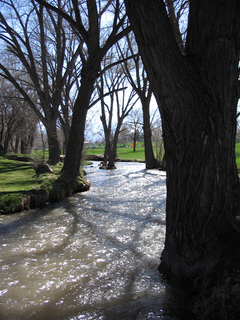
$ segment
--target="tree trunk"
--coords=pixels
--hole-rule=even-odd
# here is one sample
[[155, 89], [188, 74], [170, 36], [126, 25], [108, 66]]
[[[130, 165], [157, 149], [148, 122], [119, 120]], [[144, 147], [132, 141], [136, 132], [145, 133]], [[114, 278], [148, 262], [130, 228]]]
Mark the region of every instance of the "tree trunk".
[[107, 168], [109, 169], [113, 169], [115, 168], [114, 161], [114, 152], [111, 143], [110, 135], [110, 131], [109, 128], [106, 127], [106, 125], [103, 125], [104, 129], [105, 139], [106, 144], [105, 147], [104, 157], [104, 161], [106, 164], [108, 160], [108, 164]]
[[178, 47], [162, 0], [125, 0], [130, 21], [133, 27], [147, 73], [153, 88], [156, 99], [161, 110], [167, 174], [166, 235], [165, 247], [162, 255], [161, 270], [175, 276], [176, 278], [194, 281], [198, 277], [213, 270], [219, 262], [221, 257], [221, 237], [235, 226], [233, 202], [233, 190], [237, 182], [235, 155], [236, 111], [238, 91], [238, 65], [239, 55], [237, 42], [239, 31], [238, 19], [239, 15], [239, 2], [224, 0], [219, 1], [199, 0], [190, 1], [189, 21], [187, 43], [187, 55], [183, 56]]
[[117, 156], [117, 147], [118, 139], [120, 132], [120, 131], [123, 121], [124, 118], [122, 117], [118, 119], [118, 121], [114, 136], [113, 143], [113, 156], [115, 160]]
[[14, 153], [18, 153], [18, 148], [20, 140], [20, 138], [18, 134], [16, 137], [14, 149]]
[[75, 103], [72, 118], [72, 123], [70, 131], [69, 139], [66, 151], [66, 154], [63, 168], [62, 173], [66, 172], [71, 175], [76, 176], [80, 175], [80, 170], [79, 172], [81, 162], [83, 146], [84, 146], [84, 135], [86, 120], [87, 111], [89, 106], [89, 102], [94, 88], [94, 83], [97, 76], [98, 69], [95, 68], [87, 72], [87, 68], [82, 70], [82, 81], [81, 86], [79, 90], [78, 96]]
[[21, 154], [29, 154], [28, 144], [27, 143], [27, 139], [26, 135], [23, 135], [21, 138]]
[[107, 169], [113, 169], [115, 168], [114, 159], [114, 155], [112, 147], [110, 141], [108, 143], [108, 149], [107, 147], [108, 153], [108, 162]]
[[159, 168], [160, 166], [159, 162], [155, 158], [152, 145], [151, 134], [150, 120], [149, 109], [149, 105], [148, 101], [149, 100], [145, 101], [142, 99], [141, 98], [142, 104], [143, 115], [144, 131], [144, 135], [145, 155], [145, 161], [146, 169], [150, 169]]
[[48, 163], [51, 164], [55, 164], [60, 161], [60, 150], [59, 143], [57, 135], [56, 125], [52, 124], [45, 125], [46, 130], [47, 134], [48, 141], [49, 153]]

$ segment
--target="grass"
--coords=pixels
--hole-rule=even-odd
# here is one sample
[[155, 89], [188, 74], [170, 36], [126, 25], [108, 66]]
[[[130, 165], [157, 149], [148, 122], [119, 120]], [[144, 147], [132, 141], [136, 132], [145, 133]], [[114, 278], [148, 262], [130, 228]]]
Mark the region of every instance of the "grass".
[[[0, 188], [0, 211], [3, 207], [11, 209], [11, 206], [17, 205], [26, 194], [30, 192], [35, 192], [45, 190], [49, 191], [52, 187], [58, 176], [63, 164], [59, 163], [51, 168], [55, 174], [48, 174], [36, 175], [33, 165], [29, 162], [25, 162], [5, 159], [4, 155], [0, 153], [0, 179], [1, 183]], [[133, 152], [133, 148], [128, 147], [124, 148], [118, 148], [117, 151], [118, 157], [125, 160], [138, 161], [144, 161], [145, 157], [144, 151], [144, 147], [137, 147], [135, 152]], [[236, 160], [238, 171], [240, 173], [240, 142], [236, 144]], [[92, 154], [96, 155], [104, 153], [104, 148], [94, 148], [92, 149], [87, 149], [87, 154]]]
[[[119, 158], [124, 160], [139, 161], [144, 161], [145, 159], [144, 147], [136, 147], [136, 151], [134, 153], [132, 147], [128, 147], [124, 148], [118, 148], [117, 150], [117, 154]], [[96, 155], [103, 154], [104, 152], [104, 148], [95, 148], [91, 149], [87, 149], [87, 154], [90, 155]]]
[[[1, 183], [0, 192], [7, 192], [26, 191], [34, 189], [38, 189], [41, 188], [45, 180], [53, 179], [52, 180], [56, 179], [56, 176], [50, 174], [46, 174], [38, 176], [36, 176], [35, 171], [31, 163], [4, 159], [0, 159], [0, 179]], [[51, 167], [54, 173], [59, 173], [62, 167], [62, 163], [60, 163]]]
[[[31, 163], [27, 162], [18, 161], [5, 159], [2, 156], [0, 159], [0, 179], [1, 183], [0, 192], [0, 209], [6, 212], [11, 212], [15, 206], [22, 204], [24, 198], [26, 198], [29, 194], [29, 192], [47, 192], [51, 189], [54, 183], [58, 176], [51, 174], [36, 175], [33, 167]], [[53, 173], [59, 173], [62, 167], [62, 163], [52, 166]]]

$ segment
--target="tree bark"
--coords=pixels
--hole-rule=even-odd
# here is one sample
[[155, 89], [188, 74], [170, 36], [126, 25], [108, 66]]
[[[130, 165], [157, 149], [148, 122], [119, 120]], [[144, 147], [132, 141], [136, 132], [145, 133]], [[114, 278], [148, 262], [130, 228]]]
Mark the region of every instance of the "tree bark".
[[151, 131], [150, 119], [149, 108], [149, 99], [145, 98], [146, 99], [142, 98], [141, 100], [142, 104], [143, 116], [144, 130], [144, 135], [145, 155], [145, 163], [146, 169], [151, 169], [158, 168], [161, 166], [160, 165], [156, 158], [155, 158], [152, 146]]
[[72, 118], [72, 123], [70, 132], [69, 139], [66, 151], [66, 155], [63, 168], [62, 169], [62, 173], [66, 172], [71, 175], [76, 176], [80, 174], [80, 170], [79, 172], [84, 142], [84, 135], [86, 119], [87, 112], [89, 105], [90, 98], [94, 88], [94, 84], [98, 73], [98, 69], [96, 67], [91, 70], [86, 68], [82, 70], [82, 79], [81, 86], [79, 90], [78, 96], [75, 103]]
[[161, 112], [165, 150], [167, 178], [166, 231], [165, 247], [161, 259], [161, 270], [170, 274], [181, 280], [193, 280], [214, 269], [219, 262], [221, 255], [221, 237], [235, 226], [233, 199], [233, 190], [237, 183], [235, 152], [236, 119], [239, 48], [239, 1], [194, 0], [190, 1], [189, 21], [187, 43], [186, 47], [187, 55], [182, 55], [176, 42], [165, 8], [163, 1], [155, 0], [125, 0], [129, 17], [134, 30], [145, 67]]
[[[103, 160], [106, 164], [108, 160], [108, 164], [107, 168], [110, 169], [111, 169], [115, 168], [114, 161], [115, 157], [114, 156], [114, 148], [111, 143], [111, 120], [108, 128], [108, 126], [107, 126], [105, 113], [104, 108], [104, 104], [102, 104], [102, 113], [101, 120], [103, 125], [105, 138], [105, 143], [104, 160]], [[111, 113], [109, 116], [111, 117]]]
[[51, 164], [56, 164], [60, 159], [60, 152], [59, 141], [57, 135], [56, 124], [53, 122], [55, 121], [51, 121], [47, 126], [45, 121], [45, 126], [47, 134], [48, 141], [49, 153], [48, 163]]

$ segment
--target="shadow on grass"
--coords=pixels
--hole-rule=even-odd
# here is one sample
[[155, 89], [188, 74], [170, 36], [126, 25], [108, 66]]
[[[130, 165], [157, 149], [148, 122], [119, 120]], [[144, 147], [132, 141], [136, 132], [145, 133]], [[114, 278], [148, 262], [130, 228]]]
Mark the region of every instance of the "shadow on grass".
[[[30, 182], [29, 180], [25, 181], [27, 180], [18, 179], [14, 180], [14, 182], [11, 181], [7, 182], [5, 180], [4, 184], [5, 188], [11, 187], [13, 185], [17, 188], [23, 188], [23, 190], [19, 189], [19, 192], [24, 192], [25, 188], [23, 187], [27, 187], [31, 185], [32, 189], [34, 187], [35, 189], [35, 186], [40, 187], [40, 186], [43, 182], [43, 179], [33, 179], [31, 178]], [[9, 191], [6, 193], [10, 193], [13, 191]]]
[[0, 164], [0, 174], [10, 172], [12, 171], [25, 170], [33, 169], [33, 166], [31, 164], [27, 163], [20, 163], [22, 162], [16, 163], [17, 162], [11, 163], [8, 162], [4, 163], [4, 162]]

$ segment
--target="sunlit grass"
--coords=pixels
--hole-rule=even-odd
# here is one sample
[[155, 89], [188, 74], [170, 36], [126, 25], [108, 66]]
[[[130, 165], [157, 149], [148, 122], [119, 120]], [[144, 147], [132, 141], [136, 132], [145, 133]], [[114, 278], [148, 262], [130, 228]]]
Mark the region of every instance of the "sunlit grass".
[[[134, 153], [132, 147], [125, 147], [123, 148], [117, 148], [117, 153], [118, 157], [124, 160], [139, 161], [144, 161], [145, 159], [144, 147], [136, 147], [136, 149]], [[91, 148], [87, 149], [87, 154], [92, 155], [99, 155], [104, 153], [104, 148], [94, 148], [90, 149]]]
[[118, 148], [117, 150], [117, 154], [119, 158], [126, 160], [126, 159], [138, 161], [139, 160], [144, 161], [145, 159], [145, 154], [144, 147], [137, 147], [135, 151], [136, 152], [133, 152], [133, 148]]
[[[0, 182], [1, 180], [0, 192], [5, 192], [26, 191], [41, 188], [45, 180], [55, 180], [57, 176], [51, 174], [47, 174], [36, 176], [36, 174], [33, 165], [29, 162], [24, 162], [5, 159], [0, 159]], [[51, 167], [54, 173], [59, 173], [62, 167], [62, 163], [60, 163]]]

